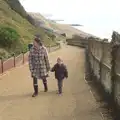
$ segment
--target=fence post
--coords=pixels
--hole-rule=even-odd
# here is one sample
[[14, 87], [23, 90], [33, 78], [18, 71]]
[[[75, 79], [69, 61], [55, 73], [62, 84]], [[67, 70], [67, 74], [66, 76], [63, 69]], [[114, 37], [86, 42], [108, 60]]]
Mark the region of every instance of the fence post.
[[116, 84], [119, 84], [115, 82], [119, 79], [118, 78], [116, 71], [116, 61], [118, 54], [120, 46], [120, 40], [119, 42], [120, 38], [120, 35], [116, 32], [114, 31], [112, 35], [112, 40], [111, 45], [112, 49], [111, 53], [112, 59], [111, 64], [112, 62], [111, 74], [112, 88], [112, 97], [113, 105], [115, 109], [116, 113], [116, 117], [117, 119], [116, 120], [120, 118], [120, 113], [119, 115], [120, 111], [119, 107], [120, 109], [120, 107], [118, 102], [120, 101], [117, 101], [116, 97], [119, 99], [119, 94], [117, 97], [116, 94], [116, 89], [117, 91], [116, 86], [117, 88]]
[[14, 61], [14, 67], [16, 67], [15, 56], [15, 54], [13, 54], [14, 59], [13, 63]]
[[24, 58], [24, 52], [22, 52], [23, 58], [23, 65], [25, 61]]
[[1, 56], [0, 60], [1, 58], [1, 68], [2, 72], [1, 70], [2, 74], [4, 72], [3, 68], [4, 70], [3, 65], [3, 58]]
[[59, 50], [61, 48], [61, 44], [59, 44]]
[[119, 45], [115, 44], [117, 45], [113, 45], [112, 48], [111, 56], [112, 54], [112, 59], [111, 64], [112, 62], [111, 74], [112, 88], [112, 97], [114, 101], [115, 93], [115, 83], [116, 77], [115, 66], [116, 56], [118, 55], [116, 55]]
[[104, 42], [103, 41], [101, 42], [102, 46], [101, 51], [102, 49], [102, 54], [100, 59], [99, 68], [100, 68], [99, 71], [100, 78], [99, 79], [101, 80], [99, 80], [102, 85], [102, 67], [104, 55], [104, 44], [103, 46]]
[[93, 70], [92, 69], [90, 56], [92, 55], [91, 50], [90, 46], [91, 48], [90, 44], [90, 40], [88, 43], [88, 46], [86, 48], [86, 52], [85, 50], [86, 54], [86, 68], [85, 75], [86, 73], [85, 78], [88, 82], [94, 80], [92, 78], [93, 74]]
[[90, 80], [89, 77], [89, 72], [90, 74], [89, 67], [89, 63], [88, 52], [88, 48], [86, 48], [85, 51], [85, 76], [84, 76], [86, 81]]
[[51, 45], [49, 45], [49, 53], [51, 50]]

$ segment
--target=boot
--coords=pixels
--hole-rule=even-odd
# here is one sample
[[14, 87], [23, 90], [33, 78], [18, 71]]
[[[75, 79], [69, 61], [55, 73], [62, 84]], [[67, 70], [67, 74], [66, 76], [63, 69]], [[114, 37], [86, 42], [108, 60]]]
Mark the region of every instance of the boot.
[[58, 89], [60, 95], [61, 93], [62, 95], [62, 87], [59, 87], [59, 91]]
[[38, 86], [34, 86], [34, 92], [32, 96], [32, 97], [36, 97], [38, 94]]
[[43, 83], [44, 85], [44, 92], [47, 92], [48, 90], [48, 88], [47, 83]]

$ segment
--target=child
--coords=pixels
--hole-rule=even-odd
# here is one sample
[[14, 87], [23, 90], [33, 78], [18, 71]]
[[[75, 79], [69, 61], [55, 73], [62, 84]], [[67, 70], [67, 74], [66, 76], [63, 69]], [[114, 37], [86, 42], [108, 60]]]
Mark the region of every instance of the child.
[[63, 62], [59, 56], [57, 59], [57, 62], [51, 70], [51, 72], [55, 72], [55, 78], [57, 79], [58, 85], [58, 94], [62, 94], [62, 90], [63, 80], [64, 78], [68, 78], [68, 72], [66, 67], [63, 63]]

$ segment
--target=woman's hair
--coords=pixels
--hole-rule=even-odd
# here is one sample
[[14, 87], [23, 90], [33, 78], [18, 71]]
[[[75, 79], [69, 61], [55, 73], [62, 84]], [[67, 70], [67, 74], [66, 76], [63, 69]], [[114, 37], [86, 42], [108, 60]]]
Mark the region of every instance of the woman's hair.
[[38, 43], [38, 45], [42, 46], [42, 44], [41, 39], [36, 37], [34, 40]]

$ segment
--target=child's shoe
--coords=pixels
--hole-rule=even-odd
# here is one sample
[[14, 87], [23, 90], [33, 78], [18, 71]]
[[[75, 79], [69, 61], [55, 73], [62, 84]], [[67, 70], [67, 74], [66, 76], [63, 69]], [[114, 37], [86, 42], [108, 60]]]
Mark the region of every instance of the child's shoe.
[[62, 92], [57, 91], [57, 93], [55, 94], [62, 95]]

